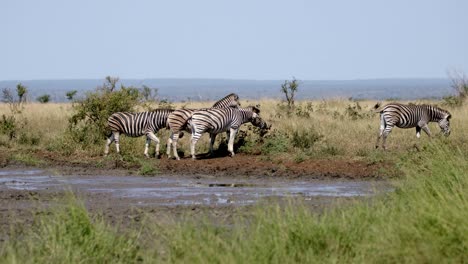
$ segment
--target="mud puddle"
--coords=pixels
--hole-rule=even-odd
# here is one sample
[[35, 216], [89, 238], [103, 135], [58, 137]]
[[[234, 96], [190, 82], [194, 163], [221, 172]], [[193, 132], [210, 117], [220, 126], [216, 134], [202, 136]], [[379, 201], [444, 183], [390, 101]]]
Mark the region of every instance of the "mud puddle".
[[42, 192], [51, 191], [61, 191], [72, 190], [76, 192], [87, 194], [105, 194], [119, 200], [125, 199], [127, 203], [134, 205], [160, 205], [167, 206], [190, 205], [246, 205], [253, 204], [260, 199], [272, 197], [278, 198], [295, 197], [301, 197], [306, 201], [316, 197], [349, 197], [370, 196], [391, 190], [385, 182], [367, 181], [334, 181], [312, 180], [306, 181], [302, 180], [268, 179], [248, 179], [237, 177], [207, 178], [197, 178], [186, 176], [162, 176], [153, 177], [131, 176], [110, 176], [106, 175], [84, 176], [69, 175], [61, 176], [42, 170], [2, 170], [0, 174], [0, 191], [9, 190], [22, 190]]

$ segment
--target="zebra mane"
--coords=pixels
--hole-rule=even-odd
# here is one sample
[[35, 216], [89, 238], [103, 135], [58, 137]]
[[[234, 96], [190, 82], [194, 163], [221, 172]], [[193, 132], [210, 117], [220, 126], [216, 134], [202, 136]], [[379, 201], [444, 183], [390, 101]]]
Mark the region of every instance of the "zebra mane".
[[215, 102], [213, 106], [214, 107], [218, 106], [221, 103], [225, 101], [230, 98], [235, 99], [233, 100], [237, 101], [239, 100], [239, 96], [235, 93], [231, 93], [221, 99]]

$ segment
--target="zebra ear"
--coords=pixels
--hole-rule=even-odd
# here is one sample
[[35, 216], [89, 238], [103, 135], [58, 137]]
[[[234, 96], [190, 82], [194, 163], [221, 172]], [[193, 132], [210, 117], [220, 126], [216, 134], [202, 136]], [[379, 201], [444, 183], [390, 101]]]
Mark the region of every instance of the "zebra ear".
[[252, 108], [253, 110], [252, 111], [258, 114], [260, 114], [260, 112], [259, 105], [254, 106]]
[[450, 120], [451, 116], [452, 117], [450, 113], [447, 117], [447, 120]]

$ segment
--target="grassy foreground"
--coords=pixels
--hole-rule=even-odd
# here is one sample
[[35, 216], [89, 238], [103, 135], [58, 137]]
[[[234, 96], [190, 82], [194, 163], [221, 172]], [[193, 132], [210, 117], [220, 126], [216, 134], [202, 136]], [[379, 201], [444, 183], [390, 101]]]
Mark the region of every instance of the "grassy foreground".
[[46, 216], [40, 216], [32, 228], [18, 232], [0, 247], [0, 263], [109, 263], [160, 262], [181, 263], [334, 263], [468, 263], [468, 150], [438, 140], [423, 146], [425, 150], [402, 158], [400, 165], [406, 176], [395, 183], [395, 191], [374, 199], [371, 203], [358, 203], [347, 208], [333, 209], [321, 215], [317, 215], [296, 204], [282, 208], [274, 205], [257, 209], [252, 218], [240, 219], [231, 227], [215, 226], [209, 223], [186, 222], [160, 226], [147, 222], [138, 229], [132, 229], [122, 232], [107, 225], [102, 219], [90, 216], [82, 205], [76, 201]]

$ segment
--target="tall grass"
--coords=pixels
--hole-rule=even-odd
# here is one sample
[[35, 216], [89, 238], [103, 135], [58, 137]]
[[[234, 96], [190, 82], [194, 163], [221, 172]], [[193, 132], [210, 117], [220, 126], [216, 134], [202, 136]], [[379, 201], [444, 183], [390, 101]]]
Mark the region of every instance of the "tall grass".
[[313, 213], [306, 207], [293, 202], [285, 207], [274, 205], [258, 207], [252, 217], [240, 218], [231, 226], [214, 225], [209, 222], [178, 222], [161, 226], [146, 222], [143, 236], [139, 230], [131, 229], [125, 234], [107, 225], [101, 220], [92, 219], [81, 205], [70, 205], [48, 216], [41, 216], [31, 230], [6, 242], [0, 250], [0, 262], [19, 263], [89, 262], [94, 263], [111, 262], [124, 263], [140, 262], [199, 263], [315, 263], [466, 263], [468, 259], [468, 195], [468, 150], [440, 142], [423, 146], [426, 150], [403, 158], [400, 165], [406, 176], [394, 182], [395, 190], [367, 202], [356, 202], [350, 206], [331, 209], [320, 215]]
[[[377, 199], [370, 203], [359, 203], [349, 208], [343, 208], [330, 211], [320, 216], [312, 214], [304, 207], [291, 206], [283, 210], [277, 206], [258, 210], [253, 220], [246, 225], [237, 224], [233, 229], [220, 230], [213, 227], [185, 226], [172, 230], [169, 246], [170, 260], [177, 262], [254, 263], [287, 263], [291, 262], [308, 263], [464, 263], [468, 260], [468, 199], [468, 160], [466, 154], [456, 148], [429, 146], [426, 152], [402, 164], [407, 176], [396, 183], [396, 191], [386, 196]], [[417, 165], [411, 165], [417, 161]]]

